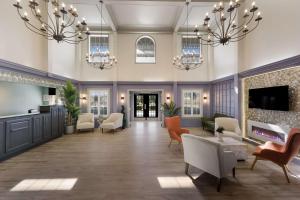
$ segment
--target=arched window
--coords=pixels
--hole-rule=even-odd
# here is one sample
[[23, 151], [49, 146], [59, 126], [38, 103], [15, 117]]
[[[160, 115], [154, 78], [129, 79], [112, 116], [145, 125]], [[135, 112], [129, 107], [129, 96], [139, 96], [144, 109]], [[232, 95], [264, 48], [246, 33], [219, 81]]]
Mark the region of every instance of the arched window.
[[142, 36], [138, 38], [136, 42], [136, 63], [155, 63], [155, 42], [153, 38], [149, 36]]

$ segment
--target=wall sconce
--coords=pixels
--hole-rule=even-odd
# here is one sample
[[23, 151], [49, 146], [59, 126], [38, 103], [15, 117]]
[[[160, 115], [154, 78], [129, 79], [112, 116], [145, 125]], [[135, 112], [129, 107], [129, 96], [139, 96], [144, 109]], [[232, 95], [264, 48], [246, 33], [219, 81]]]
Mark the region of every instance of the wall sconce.
[[124, 104], [125, 98], [126, 97], [122, 94], [120, 99], [122, 104]]
[[82, 100], [83, 103], [85, 103], [87, 99], [87, 98], [88, 97], [84, 96], [79, 99]]
[[206, 103], [208, 99], [209, 98], [205, 95], [204, 94], [203, 99], [204, 103]]
[[168, 93], [166, 96], [166, 102], [169, 103], [170, 103], [171, 99], [170, 95]]

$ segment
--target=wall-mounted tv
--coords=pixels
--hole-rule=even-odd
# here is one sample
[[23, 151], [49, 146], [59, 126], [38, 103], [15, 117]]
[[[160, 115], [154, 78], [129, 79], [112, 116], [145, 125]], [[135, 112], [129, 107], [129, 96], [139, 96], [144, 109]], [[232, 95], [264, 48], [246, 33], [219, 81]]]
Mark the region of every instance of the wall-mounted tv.
[[56, 88], [48, 88], [48, 95], [56, 95]]
[[269, 110], [289, 111], [289, 86], [285, 85], [286, 86], [280, 86], [264, 88], [252, 89], [249, 90], [249, 108], [255, 108]]

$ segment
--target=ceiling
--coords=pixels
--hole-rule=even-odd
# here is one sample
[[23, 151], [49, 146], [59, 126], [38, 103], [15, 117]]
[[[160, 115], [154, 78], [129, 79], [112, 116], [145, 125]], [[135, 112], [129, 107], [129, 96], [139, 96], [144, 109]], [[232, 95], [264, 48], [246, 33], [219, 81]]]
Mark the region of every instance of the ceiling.
[[[126, 31], [147, 31], [170, 32], [178, 32], [186, 26], [186, 8], [184, 0], [154, 0], [150, 1], [142, 0], [104, 0], [103, 11], [103, 17], [102, 21], [104, 28], [119, 32]], [[84, 17], [91, 28], [98, 29], [100, 26], [100, 17], [101, 19], [100, 5], [98, 0], [65, 0], [66, 3], [74, 5], [78, 10], [79, 16], [80, 18]], [[189, 24], [191, 27], [202, 23], [206, 13], [211, 11], [216, 1], [208, 0], [203, 1], [199, 0], [191, 3], [188, 10], [189, 16]]]

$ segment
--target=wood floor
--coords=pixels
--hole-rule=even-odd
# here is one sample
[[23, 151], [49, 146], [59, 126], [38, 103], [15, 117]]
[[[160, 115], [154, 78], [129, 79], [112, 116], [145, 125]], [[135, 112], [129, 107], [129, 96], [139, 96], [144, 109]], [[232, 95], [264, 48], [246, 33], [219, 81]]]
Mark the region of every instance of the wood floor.
[[[199, 200], [203, 199], [214, 200], [220, 199], [224, 200], [231, 199], [253, 200], [266, 199], [300, 199], [300, 181], [295, 178], [291, 177], [292, 184], [287, 184], [283, 174], [280, 168], [268, 162], [258, 162], [254, 171], [249, 170], [253, 157], [245, 162], [240, 162], [236, 174], [236, 179], [230, 177], [226, 179], [220, 193], [216, 192], [216, 178], [203, 173], [193, 184], [184, 174], [184, 166], [182, 149], [176, 144], [168, 148], [169, 139], [166, 130], [160, 127], [160, 122], [135, 122], [131, 128], [118, 132], [101, 134], [99, 130], [94, 133], [83, 133], [65, 136], [31, 150], [8, 160], [0, 163], [0, 200], [7, 200], [13, 199], [20, 200], [40, 200], [44, 199], [59, 200], [69, 200], [86, 199], [91, 200], [104, 199], [113, 200], [117, 199], [124, 200], [139, 200], [143, 199], [156, 200], [177, 200], [182, 199], [191, 200], [195, 199]], [[50, 179], [64, 179], [73, 178], [77, 180], [73, 188], [66, 190], [60, 190], [55, 186], [51, 190], [29, 191], [11, 191], [12, 188], [22, 181], [32, 179]], [[291, 169], [300, 174], [299, 166], [291, 164]], [[192, 134], [203, 134], [200, 129], [192, 129]], [[200, 175], [200, 171], [192, 169], [192, 173]], [[254, 148], [248, 145], [249, 151]]]

